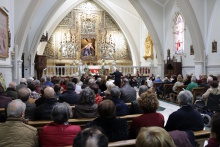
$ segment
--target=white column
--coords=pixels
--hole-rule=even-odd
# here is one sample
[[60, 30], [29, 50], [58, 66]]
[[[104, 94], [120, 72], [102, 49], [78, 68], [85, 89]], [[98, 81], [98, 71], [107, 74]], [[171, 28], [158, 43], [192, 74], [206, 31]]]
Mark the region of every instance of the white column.
[[83, 65], [81, 60], [80, 59], [78, 64], [79, 70], [79, 76], [83, 75], [82, 74], [83, 69]]
[[34, 60], [35, 57], [31, 54], [31, 58], [30, 71], [30, 76], [33, 77], [34, 75], [34, 71], [35, 67], [34, 69], [35, 65]]
[[155, 73], [152, 74], [156, 75], [160, 75], [162, 79], [164, 76], [164, 64], [159, 63], [157, 64], [157, 68], [155, 72]]
[[[18, 59], [17, 62], [17, 80], [18, 84], [19, 82], [22, 77], [22, 64], [23, 60]], [[16, 73], [15, 72], [15, 74], [16, 74]]]
[[114, 72], [116, 69], [116, 64], [114, 60], [112, 63], [112, 71], [110, 72]]
[[193, 74], [195, 74], [198, 79], [199, 77], [199, 75], [203, 75], [204, 73], [204, 62], [202, 61], [197, 61], [193, 62], [195, 63], [195, 73]]

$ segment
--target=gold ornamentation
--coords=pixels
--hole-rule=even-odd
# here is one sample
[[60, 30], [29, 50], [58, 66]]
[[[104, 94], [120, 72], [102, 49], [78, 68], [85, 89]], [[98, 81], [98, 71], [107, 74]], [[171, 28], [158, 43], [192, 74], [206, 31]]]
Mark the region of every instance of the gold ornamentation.
[[145, 41], [145, 54], [144, 59], [147, 60], [147, 58], [151, 58], [153, 61], [153, 43], [149, 33], [148, 34], [148, 35]]

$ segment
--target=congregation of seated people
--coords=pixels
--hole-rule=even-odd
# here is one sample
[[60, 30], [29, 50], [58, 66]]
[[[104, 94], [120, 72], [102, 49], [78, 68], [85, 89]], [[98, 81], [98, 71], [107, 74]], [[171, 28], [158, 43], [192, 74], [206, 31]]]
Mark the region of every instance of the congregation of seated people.
[[[204, 130], [204, 123], [201, 114], [194, 109], [193, 105], [193, 88], [204, 87], [205, 91], [201, 94], [203, 99], [207, 100], [210, 93], [216, 94], [220, 94], [219, 85], [219, 76], [208, 75], [201, 75], [199, 80], [193, 75], [186, 75], [184, 79], [182, 75], [167, 76], [162, 80], [158, 74], [155, 79], [153, 74], [148, 78], [141, 76], [130, 77], [132, 75], [126, 75], [122, 77], [120, 86], [116, 86], [114, 82], [114, 76], [109, 75], [108, 77], [102, 75], [95, 77], [86, 73], [79, 77], [72, 78], [68, 77], [64, 78], [58, 77], [43, 77], [39, 80], [32, 78], [21, 78], [18, 85], [14, 82], [10, 82], [6, 91], [0, 83], [0, 107], [5, 109], [5, 113], [0, 115], [0, 121], [3, 122], [0, 126], [0, 132], [6, 132], [7, 135], [0, 135], [0, 146], [13, 146], [17, 144], [21, 144], [21, 146], [66, 146], [71, 145], [76, 146], [88, 146], [94, 144], [90, 147], [108, 146], [108, 142], [124, 140], [137, 138], [136, 145], [141, 147], [146, 145], [145, 142], [147, 136], [152, 137], [149, 133], [154, 132], [155, 135], [162, 135], [167, 136], [167, 146], [179, 146], [179, 144], [186, 146], [195, 146], [195, 139], [192, 131]], [[171, 113], [166, 123], [162, 114], [157, 112], [161, 91], [164, 91], [164, 84], [173, 84], [172, 88], [165, 92], [168, 97], [171, 93], [177, 93], [177, 97], [177, 101], [180, 107], [177, 111]], [[40, 134], [37, 133], [37, 129], [26, 124], [28, 120], [49, 120], [53, 121], [42, 128]], [[71, 118], [94, 118], [94, 120], [86, 124], [84, 129], [76, 125], [70, 125], [67, 120]], [[220, 144], [219, 136], [220, 130], [213, 121], [212, 123], [212, 134], [214, 134], [207, 144]], [[130, 127], [125, 119], [117, 117], [130, 114], [142, 114], [133, 119]], [[186, 84], [186, 88], [178, 94], [176, 88]], [[177, 136], [185, 137], [185, 142], [179, 142]], [[162, 83], [158, 87], [154, 87], [154, 83]], [[70, 106], [75, 106], [73, 111]], [[17, 137], [21, 139], [13, 141]], [[25, 135], [21, 135], [27, 132], [30, 132]], [[131, 102], [131, 106], [126, 105]], [[138, 87], [138, 94], [136, 88]], [[10, 136], [12, 138], [6, 139]]]

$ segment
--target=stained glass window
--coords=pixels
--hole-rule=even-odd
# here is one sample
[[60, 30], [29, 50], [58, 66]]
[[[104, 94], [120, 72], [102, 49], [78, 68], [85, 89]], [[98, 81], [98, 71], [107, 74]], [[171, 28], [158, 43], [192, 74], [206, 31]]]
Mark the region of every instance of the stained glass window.
[[175, 54], [183, 54], [184, 52], [184, 30], [185, 26], [184, 25], [184, 21], [181, 15], [179, 14], [176, 19], [175, 23], [174, 34], [175, 48], [174, 46], [175, 50]]

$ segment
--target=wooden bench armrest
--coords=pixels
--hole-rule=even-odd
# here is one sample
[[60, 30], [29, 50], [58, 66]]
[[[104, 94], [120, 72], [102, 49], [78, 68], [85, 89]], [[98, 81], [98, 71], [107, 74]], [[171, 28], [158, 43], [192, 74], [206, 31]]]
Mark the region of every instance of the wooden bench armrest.
[[132, 139], [128, 140], [124, 140], [122, 141], [110, 142], [108, 145], [108, 147], [113, 147], [126, 146], [135, 146], [136, 139]]

